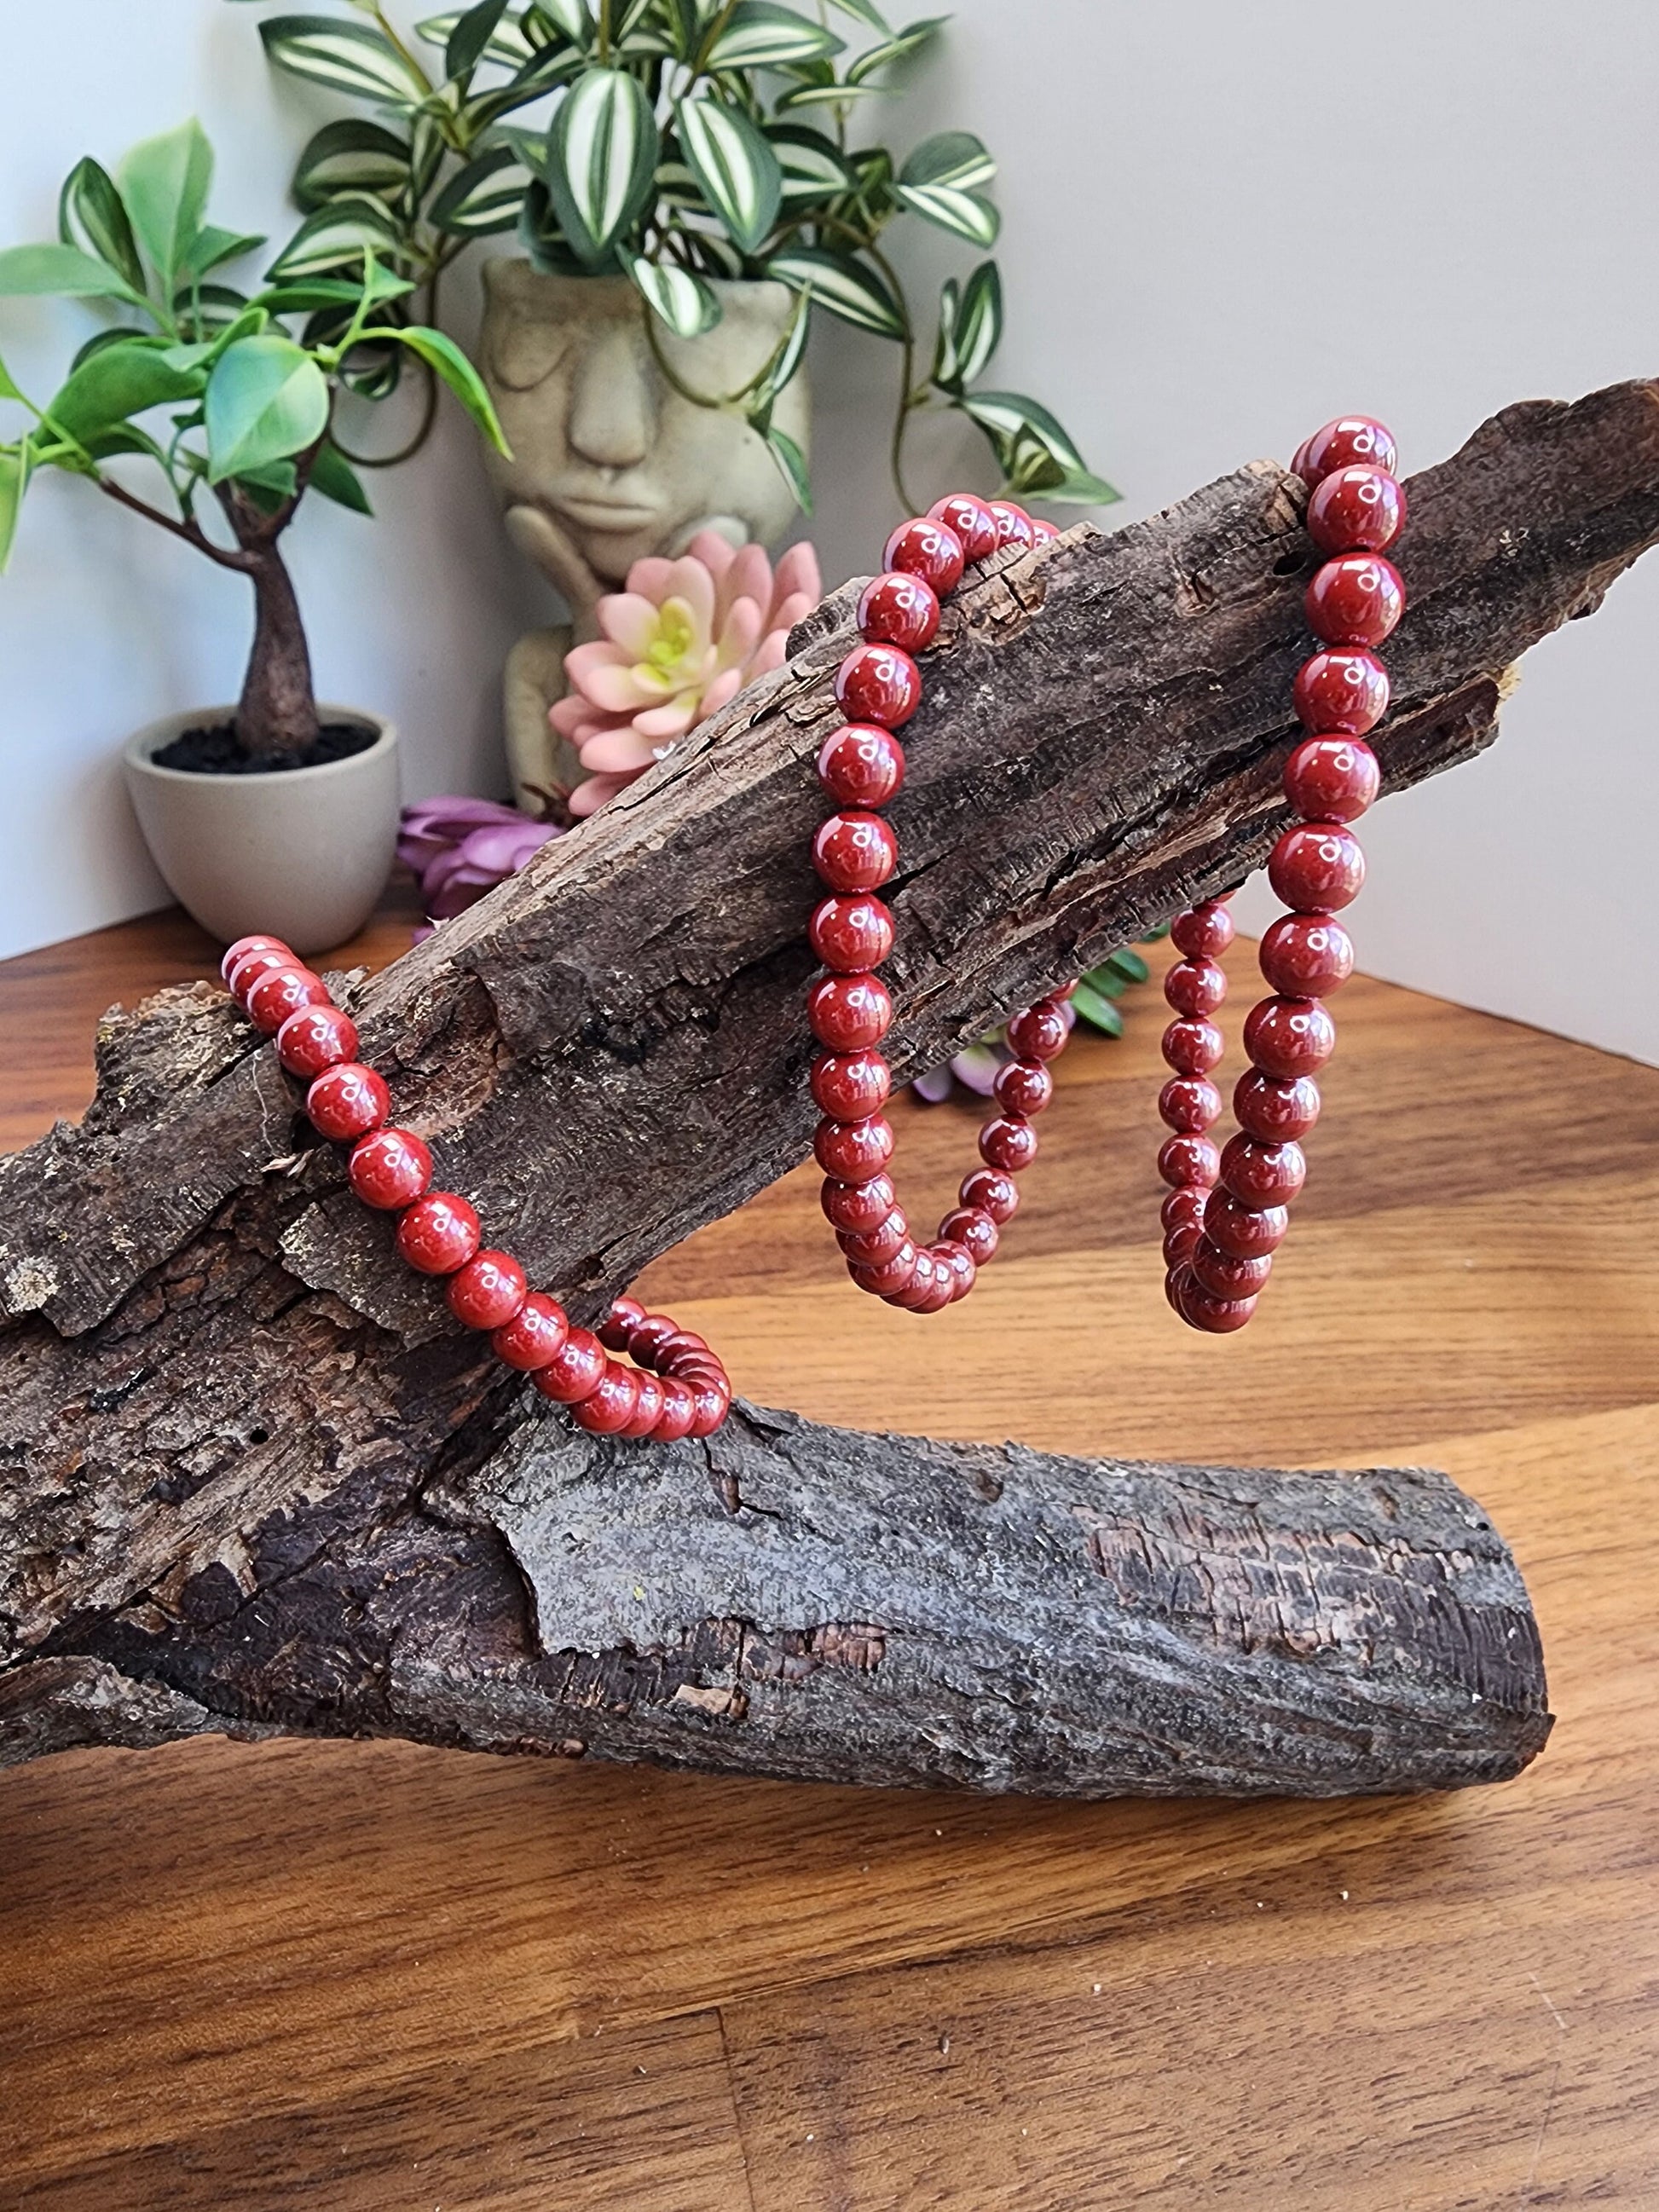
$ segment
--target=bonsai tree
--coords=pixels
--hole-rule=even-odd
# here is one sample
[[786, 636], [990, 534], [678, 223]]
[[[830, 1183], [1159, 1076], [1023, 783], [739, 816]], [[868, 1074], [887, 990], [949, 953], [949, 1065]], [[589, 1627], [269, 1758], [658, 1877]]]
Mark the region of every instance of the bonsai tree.
[[[259, 27], [270, 60], [283, 70], [368, 102], [385, 120], [345, 118], [320, 129], [299, 157], [294, 190], [310, 216], [301, 239], [314, 270], [347, 264], [368, 240], [423, 287], [428, 319], [440, 274], [473, 237], [514, 231], [534, 264], [550, 272], [626, 275], [658, 321], [681, 337], [696, 337], [720, 316], [712, 277], [777, 278], [799, 294], [800, 311], [758, 374], [739, 392], [690, 391], [658, 349], [664, 375], [694, 402], [739, 411], [767, 441], [803, 507], [811, 506], [805, 465], [796, 444], [771, 424], [775, 398], [799, 366], [813, 305], [899, 348], [900, 369], [890, 451], [902, 503], [906, 430], [920, 410], [947, 407], [975, 422], [992, 445], [1006, 494], [1098, 504], [1115, 499], [1052, 414], [1027, 396], [980, 387], [1003, 331], [998, 265], [988, 258], [943, 284], [930, 346], [884, 243], [890, 225], [913, 216], [984, 252], [996, 242], [1000, 218], [988, 196], [996, 164], [977, 137], [954, 130], [927, 138], [900, 162], [884, 145], [849, 143], [850, 127], [946, 19], [936, 16], [893, 30], [871, 0], [832, 0], [856, 55], [824, 12], [762, 0], [490, 0], [419, 24], [427, 59], [398, 33], [375, 0], [348, 0], [348, 13], [272, 16]], [[524, 130], [509, 118], [552, 94], [550, 127]]]
[[[397, 311], [413, 285], [362, 238], [349, 252], [331, 248], [325, 273], [316, 269], [305, 230], [279, 255], [251, 296], [227, 283], [223, 272], [265, 242], [216, 227], [205, 219], [214, 155], [194, 120], [132, 149], [112, 177], [91, 158], [77, 163], [61, 191], [58, 241], [0, 252], [0, 295], [73, 295], [112, 309], [117, 319], [87, 340], [57, 392], [37, 406], [0, 365], [0, 398], [25, 408], [33, 422], [0, 451], [0, 567], [9, 553], [24, 493], [35, 473], [49, 466], [85, 477], [106, 496], [250, 580], [256, 607], [252, 648], [234, 726], [242, 754], [275, 765], [301, 760], [319, 735], [307, 639], [280, 543], [308, 490], [368, 514], [370, 502], [333, 433], [335, 406], [343, 389], [383, 394], [386, 349], [410, 353], [453, 392], [484, 434], [501, 447], [501, 432], [478, 374], [452, 339]], [[150, 497], [111, 468], [137, 458], [158, 481]]]

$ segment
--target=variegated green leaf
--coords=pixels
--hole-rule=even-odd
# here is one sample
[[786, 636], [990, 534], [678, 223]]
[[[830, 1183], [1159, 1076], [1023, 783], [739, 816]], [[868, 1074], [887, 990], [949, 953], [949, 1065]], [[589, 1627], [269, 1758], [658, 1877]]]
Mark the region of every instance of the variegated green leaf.
[[956, 343], [956, 331], [961, 301], [961, 289], [955, 277], [945, 280], [941, 289], [931, 380], [935, 386], [950, 392], [959, 388], [961, 382]]
[[[517, 69], [532, 58], [537, 51], [517, 21], [509, 16], [503, 20], [507, 0], [483, 0], [472, 9], [451, 10], [420, 21], [415, 26], [419, 37], [445, 50], [444, 76], [451, 80], [467, 75], [483, 58]], [[461, 26], [471, 24], [470, 33], [462, 40]]]
[[991, 392], [969, 394], [960, 402], [965, 412], [996, 439], [1005, 441], [1011, 446], [1023, 436], [1045, 450], [1064, 470], [1083, 473], [1086, 465], [1075, 445], [1052, 414], [1034, 399], [1016, 393]]
[[457, 171], [432, 204], [428, 216], [434, 227], [453, 235], [479, 236], [511, 230], [516, 224], [532, 175], [510, 145], [498, 147]]
[[177, 271], [181, 286], [187, 288], [211, 270], [253, 252], [267, 242], [264, 234], [240, 234], [212, 225], [204, 225], [198, 232]]
[[829, 137], [808, 125], [783, 124], [771, 125], [767, 132], [781, 170], [782, 203], [790, 207], [839, 198], [855, 188], [857, 179], [850, 164]]
[[1000, 230], [1000, 215], [994, 204], [976, 194], [943, 185], [911, 185], [901, 182], [896, 186], [896, 198], [907, 207], [939, 228], [976, 246], [988, 248], [994, 245]]
[[901, 183], [915, 185], [945, 185], [965, 191], [982, 190], [995, 179], [996, 163], [979, 138], [965, 131], [939, 133], [921, 143], [907, 158], [899, 173]]
[[700, 336], [719, 321], [721, 311], [718, 297], [702, 278], [674, 264], [651, 262], [643, 257], [629, 257], [629, 274], [653, 311], [676, 336], [688, 340]]
[[118, 165], [117, 183], [138, 240], [168, 290], [201, 227], [215, 164], [212, 151], [200, 125], [193, 119], [133, 147]]
[[869, 264], [813, 248], [794, 247], [769, 258], [766, 273], [799, 289], [807, 289], [826, 309], [854, 325], [891, 338], [902, 339], [908, 328], [903, 306], [880, 274]]
[[307, 218], [266, 272], [268, 280], [280, 281], [316, 275], [361, 263], [366, 250], [372, 249], [378, 258], [398, 258], [405, 252], [404, 240], [379, 202], [371, 197], [353, 194], [337, 198]]
[[585, 51], [591, 44], [593, 33], [592, 17], [585, 0], [536, 0], [528, 13], [531, 19], [546, 27], [550, 38], [562, 38]]
[[143, 294], [145, 276], [128, 213], [114, 182], [98, 162], [88, 156], [76, 163], [60, 191], [58, 216], [59, 237], [66, 246], [80, 249], [113, 269], [134, 292]]
[[844, 40], [775, 0], [739, 0], [708, 55], [707, 67], [714, 71], [748, 70], [827, 58], [843, 50]]
[[831, 3], [842, 12], [860, 21], [885, 36], [890, 34], [890, 27], [871, 0], [831, 0]]
[[433, 88], [376, 27], [331, 16], [287, 15], [269, 18], [258, 27], [270, 63], [295, 75], [341, 91], [394, 106], [411, 106], [427, 96]]
[[786, 433], [769, 423], [763, 433], [768, 446], [799, 506], [809, 517], [813, 511], [810, 477], [805, 456], [797, 442]]
[[871, 81], [884, 70], [908, 58], [927, 44], [948, 19], [943, 16], [917, 21], [888, 40], [861, 54], [847, 70], [848, 82], [861, 85]]
[[883, 88], [872, 84], [852, 85], [842, 82], [824, 84], [805, 84], [796, 87], [779, 99], [776, 104], [779, 113], [822, 106], [848, 106], [861, 99], [879, 96]]
[[293, 184], [294, 195], [302, 209], [312, 211], [348, 191], [392, 199], [408, 188], [412, 152], [408, 142], [367, 118], [348, 118], [326, 125], [312, 137], [298, 158]]
[[579, 257], [590, 264], [600, 262], [636, 217], [649, 195], [659, 149], [659, 133], [644, 92], [637, 80], [618, 70], [593, 67], [579, 78], [560, 104], [550, 131], [545, 180], [566, 238]]
[[739, 109], [713, 100], [681, 100], [676, 111], [681, 146], [708, 203], [741, 248], [753, 253], [778, 216], [782, 177], [775, 154], [759, 128]]
[[376, 326], [363, 331], [365, 343], [390, 342], [412, 351], [446, 384], [496, 452], [507, 459], [513, 458], [488, 392], [478, 372], [458, 344], [445, 333], [422, 325], [398, 328]]
[[478, 135], [489, 124], [574, 79], [583, 67], [582, 57], [567, 46], [540, 48], [506, 83], [473, 95], [465, 105], [463, 117], [476, 144]]
[[951, 343], [955, 368], [955, 389], [971, 382], [982, 374], [1000, 343], [1003, 324], [1003, 305], [999, 270], [993, 261], [980, 264], [971, 273], [963, 288], [954, 319]]

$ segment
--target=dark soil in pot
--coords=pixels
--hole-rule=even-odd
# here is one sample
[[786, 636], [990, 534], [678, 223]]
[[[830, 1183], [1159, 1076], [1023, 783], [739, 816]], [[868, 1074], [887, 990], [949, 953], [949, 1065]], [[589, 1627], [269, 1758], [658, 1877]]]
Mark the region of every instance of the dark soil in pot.
[[187, 729], [151, 757], [155, 765], [167, 769], [207, 775], [265, 774], [332, 763], [365, 751], [379, 739], [380, 730], [362, 723], [342, 721], [321, 724], [316, 742], [299, 753], [258, 757], [246, 754], [238, 744], [232, 724]]

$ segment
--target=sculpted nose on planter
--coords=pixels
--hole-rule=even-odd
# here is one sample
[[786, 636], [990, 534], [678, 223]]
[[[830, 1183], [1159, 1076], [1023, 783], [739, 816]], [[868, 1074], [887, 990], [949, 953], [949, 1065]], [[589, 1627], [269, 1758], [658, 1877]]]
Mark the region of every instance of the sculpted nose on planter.
[[646, 368], [633, 331], [614, 326], [586, 349], [573, 378], [568, 436], [573, 455], [597, 467], [619, 471], [638, 465], [651, 450], [655, 428]]

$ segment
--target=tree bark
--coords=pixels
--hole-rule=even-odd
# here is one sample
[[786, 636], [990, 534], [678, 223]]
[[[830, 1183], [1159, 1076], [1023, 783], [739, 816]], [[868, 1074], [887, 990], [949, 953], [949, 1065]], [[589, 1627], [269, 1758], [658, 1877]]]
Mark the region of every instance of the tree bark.
[[[338, 1157], [308, 1141], [287, 1079], [205, 985], [106, 1024], [89, 1115], [0, 1167], [0, 1300], [16, 1320], [0, 1339], [0, 1735], [14, 1757], [77, 1741], [149, 1741], [199, 1729], [383, 1732], [495, 1748], [593, 1748], [792, 1773], [1066, 1790], [1423, 1788], [1514, 1772], [1548, 1727], [1535, 1636], [1514, 1566], [1477, 1511], [1438, 1477], [1313, 1478], [1121, 1467], [852, 1436], [749, 1409], [707, 1447], [598, 1447], [526, 1402], [392, 1255], [387, 1228], [343, 1193]], [[813, 752], [835, 718], [830, 678], [850, 639], [851, 586], [800, 627], [794, 657], [580, 831], [352, 996], [367, 1056], [389, 1073], [398, 1118], [432, 1139], [440, 1172], [578, 1313], [592, 1314], [646, 1261], [805, 1157], [813, 1118], [804, 1081]], [[951, 607], [907, 744], [892, 1059], [902, 1079], [1034, 994], [1258, 863], [1278, 830], [1308, 555], [1298, 484], [1256, 463], [1143, 524], [996, 557]], [[1506, 671], [1527, 646], [1599, 598], [1659, 532], [1659, 391], [1645, 383], [1509, 410], [1409, 488], [1408, 617], [1389, 650], [1396, 705], [1376, 742], [1391, 789], [1490, 743]]]
[[255, 596], [255, 630], [234, 725], [240, 750], [251, 757], [279, 764], [301, 758], [318, 740], [319, 723], [307, 636], [293, 583], [276, 541], [244, 545], [255, 562], [249, 572]]

